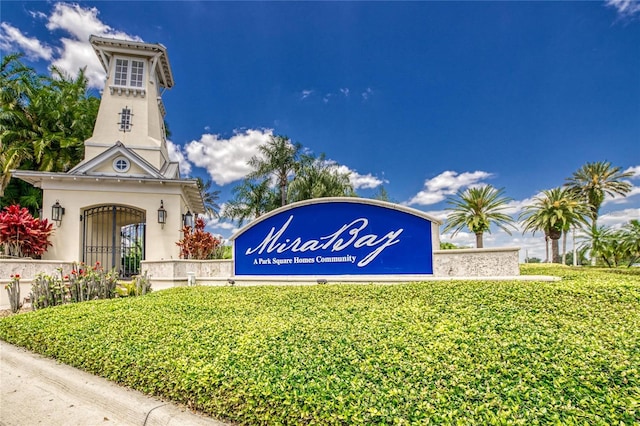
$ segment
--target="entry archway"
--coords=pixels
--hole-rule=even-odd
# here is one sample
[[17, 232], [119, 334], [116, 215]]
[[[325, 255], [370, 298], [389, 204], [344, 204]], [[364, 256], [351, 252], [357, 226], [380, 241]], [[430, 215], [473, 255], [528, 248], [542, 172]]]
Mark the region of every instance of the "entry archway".
[[102, 205], [85, 209], [82, 216], [83, 227], [82, 252], [82, 261], [88, 265], [95, 265], [97, 261], [107, 270], [115, 269], [121, 278], [127, 278], [140, 273], [140, 261], [145, 259], [145, 252], [146, 240], [145, 236], [146, 222], [146, 214], [144, 210], [122, 205]]

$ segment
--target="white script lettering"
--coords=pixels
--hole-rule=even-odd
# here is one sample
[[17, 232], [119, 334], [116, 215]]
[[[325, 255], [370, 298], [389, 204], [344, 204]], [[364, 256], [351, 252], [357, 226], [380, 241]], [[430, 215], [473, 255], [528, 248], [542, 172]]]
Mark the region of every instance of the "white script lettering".
[[259, 254], [275, 252], [281, 254], [290, 251], [294, 253], [329, 249], [333, 252], [339, 252], [352, 246], [358, 249], [369, 247], [374, 249], [357, 263], [357, 267], [364, 267], [370, 263], [387, 248], [400, 242], [399, 236], [403, 231], [403, 227], [379, 237], [375, 234], [363, 234], [363, 230], [368, 226], [369, 221], [365, 218], [359, 218], [341, 227], [334, 233], [315, 239], [303, 241], [301, 237], [281, 239], [294, 218], [292, 214], [279, 230], [273, 226], [261, 243], [254, 248], [248, 248], [244, 254], [249, 255], [255, 253]]

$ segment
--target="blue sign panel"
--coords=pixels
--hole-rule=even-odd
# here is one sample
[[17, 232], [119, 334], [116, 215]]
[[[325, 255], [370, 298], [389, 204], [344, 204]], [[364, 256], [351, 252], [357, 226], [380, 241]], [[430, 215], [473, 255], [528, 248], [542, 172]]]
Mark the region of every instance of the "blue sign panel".
[[235, 275], [363, 275], [386, 274], [432, 274], [432, 222], [421, 215], [410, 213], [410, 209], [386, 203], [367, 201], [315, 201], [280, 209], [274, 214], [251, 224], [234, 237], [234, 251]]

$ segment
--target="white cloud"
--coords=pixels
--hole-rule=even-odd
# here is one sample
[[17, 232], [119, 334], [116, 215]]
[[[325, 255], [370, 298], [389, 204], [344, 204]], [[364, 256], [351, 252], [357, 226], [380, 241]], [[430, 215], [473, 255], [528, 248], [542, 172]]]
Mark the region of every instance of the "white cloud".
[[24, 53], [29, 59], [39, 59], [50, 60], [53, 55], [53, 49], [45, 44], [41, 43], [37, 38], [29, 37], [25, 35], [18, 29], [3, 21], [0, 25], [0, 48], [6, 51], [19, 51]]
[[64, 34], [60, 39], [60, 46], [54, 49], [36, 38], [27, 37], [18, 29], [5, 22], [1, 23], [0, 40], [0, 47], [4, 50], [19, 50], [25, 53], [29, 58], [36, 59], [40, 58], [49, 61], [67, 75], [75, 77], [80, 69], [86, 67], [86, 75], [90, 88], [102, 88], [106, 74], [99, 62], [89, 42], [90, 35], [94, 35], [129, 40], [142, 41], [139, 37], [115, 30], [101, 21], [98, 17], [99, 12], [97, 8], [91, 7], [84, 8], [77, 4], [63, 3], [55, 3], [49, 17], [40, 12], [30, 14], [36, 19], [47, 19], [46, 28], [51, 31], [60, 31]]
[[313, 90], [303, 90], [301, 93], [300, 99], [303, 100], [310, 96], [312, 93], [313, 95]]
[[228, 139], [221, 139], [219, 135], [205, 134], [197, 141], [191, 141], [184, 147], [188, 160], [197, 166], [205, 168], [215, 183], [221, 186], [241, 179], [251, 172], [251, 168], [247, 165], [247, 161], [258, 153], [257, 147], [267, 142], [273, 134], [272, 130], [268, 129], [259, 130], [252, 129], [242, 132], [237, 132]]
[[68, 33], [78, 40], [88, 42], [89, 36], [93, 34], [103, 35], [112, 32], [112, 28], [105, 24], [98, 19], [98, 9], [94, 7], [86, 9], [77, 4], [58, 3], [55, 4], [46, 26], [50, 30], [55, 30], [60, 29]]
[[633, 177], [632, 175], [631, 179], [640, 179], [640, 165], [632, 167], [630, 167], [624, 171], [624, 173], [628, 173], [629, 172], [633, 173]]
[[607, 213], [602, 215], [598, 217], [598, 225], [603, 227], [603, 225], [608, 227], [619, 228], [631, 220], [640, 218], [640, 208], [628, 208], [630, 209], [619, 210]]
[[620, 196], [612, 197], [607, 194], [604, 201], [603, 200], [602, 206], [610, 204], [624, 204], [629, 202], [629, 198], [636, 196], [640, 194], [640, 187], [636, 187], [634, 186], [624, 197]]
[[191, 172], [192, 167], [190, 162], [186, 159], [184, 154], [180, 146], [168, 140], [167, 141], [167, 147], [170, 161], [179, 162], [180, 174], [184, 176], [189, 176]]
[[628, 18], [632, 17], [636, 14], [640, 13], [640, 3], [635, 0], [607, 0], [606, 3], [607, 6], [615, 8], [617, 11], [619, 16], [624, 18]]
[[61, 38], [62, 46], [59, 50], [59, 57], [51, 63], [70, 75], [75, 76], [80, 68], [86, 67], [86, 74], [90, 87], [102, 88], [106, 74], [99, 62], [89, 42], [89, 36], [94, 35], [128, 40], [143, 41], [140, 37], [130, 35], [121, 31], [117, 31], [102, 22], [98, 17], [99, 11], [96, 7], [84, 8], [76, 4], [56, 3], [46, 26], [50, 31], [60, 30], [69, 34], [72, 38]]
[[405, 204], [410, 205], [428, 205], [437, 203], [443, 201], [449, 195], [455, 194], [460, 188], [480, 185], [483, 179], [490, 178], [492, 174], [484, 171], [466, 172], [459, 174], [454, 171], [446, 171], [431, 179], [425, 180], [424, 189], [417, 194]]
[[369, 86], [365, 91], [361, 93], [362, 99], [365, 101], [369, 99], [372, 96], [373, 92], [373, 91]]
[[371, 174], [362, 175], [355, 171], [344, 165], [340, 165], [336, 167], [336, 168], [339, 173], [347, 174], [351, 183], [355, 189], [372, 189], [377, 187], [388, 181], [386, 181], [376, 177]]
[[342, 94], [346, 97], [348, 97], [350, 92], [351, 91], [347, 88], [341, 88], [339, 89]]

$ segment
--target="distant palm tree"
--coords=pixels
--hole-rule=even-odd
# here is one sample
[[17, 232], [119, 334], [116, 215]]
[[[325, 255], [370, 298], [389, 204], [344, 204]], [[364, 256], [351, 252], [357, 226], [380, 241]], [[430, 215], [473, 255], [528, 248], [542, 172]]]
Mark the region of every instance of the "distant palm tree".
[[621, 172], [621, 167], [612, 167], [610, 162], [600, 162], [588, 163], [584, 165], [569, 178], [567, 178], [565, 185], [578, 194], [587, 202], [590, 209], [591, 225], [596, 227], [600, 208], [604, 200], [606, 195], [614, 196], [619, 195], [624, 196], [633, 189], [631, 184], [621, 180], [633, 176], [633, 172]]
[[577, 194], [568, 188], [555, 188], [550, 190], [546, 190], [540, 195], [534, 198], [534, 203], [524, 207], [519, 217], [519, 219], [524, 227], [524, 232], [532, 231], [535, 236], [535, 231], [542, 231], [545, 235], [545, 239], [551, 239], [552, 254], [551, 258], [554, 263], [560, 263], [558, 241], [564, 232], [568, 231], [571, 227], [580, 224], [587, 224], [586, 219], [589, 212], [587, 206], [575, 195]]
[[247, 179], [240, 185], [233, 188], [234, 198], [227, 203], [223, 211], [223, 216], [237, 222], [238, 226], [242, 225], [244, 221], [254, 219], [278, 207], [278, 195], [270, 186], [270, 181], [266, 180], [257, 183]]
[[444, 233], [453, 229], [452, 237], [465, 227], [476, 235], [476, 248], [483, 248], [483, 232], [490, 232], [490, 227], [492, 223], [511, 235], [510, 228], [516, 229], [513, 225], [514, 219], [502, 212], [507, 208], [506, 204], [513, 199], [503, 196], [504, 189], [497, 189], [488, 184], [481, 187], [469, 188], [463, 191], [459, 190], [454, 197], [450, 197], [447, 202], [454, 207], [446, 209], [451, 212], [447, 217], [447, 224], [444, 229]]
[[[613, 196], [619, 195], [624, 196], [631, 191], [632, 187], [630, 183], [621, 180], [633, 176], [633, 172], [622, 172], [620, 167], [612, 167], [610, 163], [606, 161], [601, 162], [587, 163], [579, 169], [569, 178], [567, 178], [566, 186], [583, 198], [588, 205], [590, 210], [591, 226], [593, 232], [597, 232], [597, 220], [599, 216], [599, 211], [606, 195]], [[594, 266], [596, 258], [595, 253], [590, 257]]]
[[629, 260], [628, 265], [629, 267], [637, 261], [640, 257], [640, 220], [636, 219], [632, 220], [623, 227], [624, 232], [625, 230], [624, 244], [629, 256]]
[[202, 197], [205, 209], [205, 213], [210, 217], [214, 217], [219, 218], [219, 213], [220, 207], [217, 203], [220, 194], [220, 190], [211, 190], [212, 182], [210, 179], [205, 182], [199, 177], [197, 179], [197, 183], [200, 193]]
[[296, 175], [289, 185], [288, 198], [290, 202], [300, 201], [309, 199], [326, 197], [347, 196], [355, 196], [354, 190], [347, 173], [341, 173], [338, 169], [335, 163], [326, 160], [324, 153], [317, 157], [306, 154], [301, 156], [301, 160]]
[[248, 162], [249, 166], [253, 168], [253, 172], [248, 175], [248, 179], [260, 179], [275, 178], [279, 190], [281, 206], [284, 206], [287, 202], [287, 190], [289, 182], [289, 177], [297, 171], [299, 162], [298, 159], [301, 148], [300, 143], [292, 143], [287, 136], [271, 136], [268, 142], [258, 147], [259, 155], [253, 156]]

